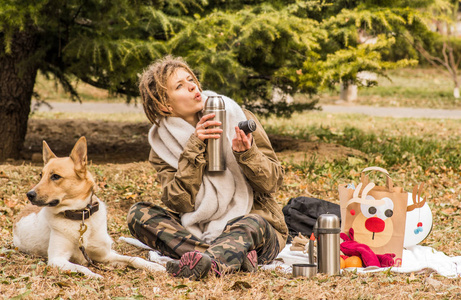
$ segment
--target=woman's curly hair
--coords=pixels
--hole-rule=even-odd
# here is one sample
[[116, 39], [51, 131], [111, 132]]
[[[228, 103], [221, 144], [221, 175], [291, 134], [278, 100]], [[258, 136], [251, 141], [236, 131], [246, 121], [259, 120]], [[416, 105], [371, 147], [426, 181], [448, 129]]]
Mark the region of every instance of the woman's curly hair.
[[199, 90], [202, 91], [199, 81], [186, 62], [181, 58], [168, 55], [156, 61], [145, 69], [139, 79], [139, 89], [145, 113], [150, 122], [159, 126], [159, 122], [160, 118], [170, 116], [172, 113], [168, 107], [167, 81], [172, 74], [181, 68], [190, 73]]

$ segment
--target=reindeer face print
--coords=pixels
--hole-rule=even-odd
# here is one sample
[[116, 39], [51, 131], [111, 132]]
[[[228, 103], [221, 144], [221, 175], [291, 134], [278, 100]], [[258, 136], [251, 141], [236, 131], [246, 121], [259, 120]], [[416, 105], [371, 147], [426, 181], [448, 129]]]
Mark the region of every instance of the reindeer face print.
[[[422, 217], [423, 209], [419, 209], [425, 204], [425, 200], [420, 197], [422, 186], [414, 187], [412, 201], [408, 197], [409, 193], [405, 192], [402, 187], [394, 186], [391, 178], [386, 170], [375, 167], [370, 167], [362, 171], [361, 182], [356, 186], [353, 184], [341, 185], [339, 189], [342, 223], [341, 231], [344, 233], [353, 232], [353, 240], [360, 244], [368, 246], [374, 253], [378, 254], [395, 253], [394, 266], [401, 266], [404, 242], [409, 235], [406, 231], [407, 228], [412, 235], [420, 237], [428, 231], [429, 233], [432, 222]], [[387, 176], [385, 186], [375, 186], [364, 173], [369, 171], [379, 171]], [[408, 217], [413, 212], [416, 217]]]
[[394, 229], [393, 222], [391, 218], [393, 214], [394, 204], [392, 200], [386, 197], [379, 200], [382, 201], [376, 201], [374, 197], [368, 195], [365, 199], [370, 200], [365, 203], [360, 203], [360, 209], [352, 223], [352, 228], [364, 228], [360, 230], [355, 231], [355, 239], [357, 242], [378, 247], [385, 245], [389, 242], [392, 237], [392, 233]]
[[375, 247], [379, 247], [384, 246], [389, 243], [392, 238], [394, 230], [394, 224], [391, 218], [394, 214], [394, 202], [389, 197], [384, 197], [381, 199], [376, 199], [372, 196], [367, 194], [375, 187], [375, 183], [369, 183], [363, 190], [360, 197], [359, 194], [362, 187], [362, 183], [360, 183], [354, 192], [352, 199], [347, 202], [347, 217], [351, 222], [351, 228], [353, 228], [355, 232], [355, 240], [360, 243]]

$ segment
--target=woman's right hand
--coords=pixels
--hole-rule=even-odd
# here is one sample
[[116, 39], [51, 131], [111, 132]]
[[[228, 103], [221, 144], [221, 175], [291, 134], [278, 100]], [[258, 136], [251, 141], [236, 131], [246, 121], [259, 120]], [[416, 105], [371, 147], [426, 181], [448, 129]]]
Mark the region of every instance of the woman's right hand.
[[221, 125], [222, 123], [218, 121], [210, 120], [215, 117], [215, 113], [211, 113], [203, 116], [196, 125], [195, 134], [200, 140], [205, 141], [205, 139], [218, 139], [221, 135], [223, 131], [222, 129], [217, 127]]

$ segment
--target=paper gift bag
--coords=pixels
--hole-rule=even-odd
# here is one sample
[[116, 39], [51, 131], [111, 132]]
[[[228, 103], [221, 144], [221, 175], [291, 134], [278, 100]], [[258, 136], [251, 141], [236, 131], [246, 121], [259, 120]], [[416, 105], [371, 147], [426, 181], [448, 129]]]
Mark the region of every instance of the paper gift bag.
[[[351, 227], [354, 231], [354, 238], [358, 243], [365, 244], [370, 247], [375, 254], [380, 254], [395, 253], [394, 266], [401, 266], [405, 231], [408, 194], [400, 187], [395, 187], [391, 178], [385, 169], [377, 167], [370, 167], [363, 170], [361, 174], [361, 181], [357, 187], [350, 184], [339, 185], [339, 193], [342, 223], [341, 224], [341, 231], [348, 234]], [[377, 186], [370, 181], [366, 172], [377, 171], [386, 175], [386, 186]]]
[[421, 185], [416, 185], [413, 189], [413, 193], [408, 193], [408, 205], [407, 209], [405, 231], [404, 248], [411, 247], [418, 244], [424, 240], [430, 233], [432, 229], [433, 219], [431, 210], [426, 200], [427, 199], [422, 198], [421, 195], [423, 188], [423, 184], [419, 184]]

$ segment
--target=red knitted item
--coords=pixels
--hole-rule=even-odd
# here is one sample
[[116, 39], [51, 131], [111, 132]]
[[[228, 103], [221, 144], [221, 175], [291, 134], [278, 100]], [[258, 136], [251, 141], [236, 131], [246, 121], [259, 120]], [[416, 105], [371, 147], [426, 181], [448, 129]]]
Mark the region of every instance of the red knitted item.
[[340, 249], [345, 255], [350, 256], [359, 256], [362, 260], [365, 267], [371, 266], [384, 267], [394, 266], [394, 260], [395, 254], [389, 253], [381, 255], [377, 255], [371, 250], [369, 246], [354, 241], [354, 231], [351, 227], [349, 231], [349, 237], [347, 234], [343, 233], [340, 234], [341, 239], [345, 241], [340, 244]]

